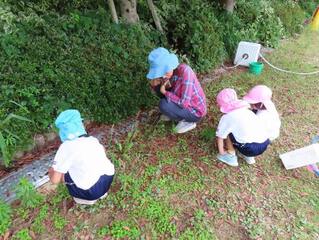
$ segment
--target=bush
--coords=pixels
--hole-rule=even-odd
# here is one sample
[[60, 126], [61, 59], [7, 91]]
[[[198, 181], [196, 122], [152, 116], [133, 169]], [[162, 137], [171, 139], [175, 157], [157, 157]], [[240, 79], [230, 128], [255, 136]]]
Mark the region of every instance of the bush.
[[218, 18], [221, 23], [225, 23], [223, 27], [223, 30], [221, 34], [223, 43], [224, 43], [225, 49], [228, 55], [228, 58], [233, 58], [239, 42], [241, 41], [245, 41], [258, 42], [258, 40], [256, 32], [253, 28], [247, 28], [243, 21], [236, 13], [232, 14], [224, 13], [226, 12], [222, 12], [218, 14]]
[[204, 1], [194, 0], [190, 1], [183, 1], [176, 4], [169, 3], [165, 1], [160, 2], [161, 11], [160, 12], [162, 16], [165, 20], [164, 25], [166, 29], [169, 43], [182, 55], [186, 55], [190, 60], [192, 66], [199, 71], [204, 72], [217, 66], [224, 59], [225, 53], [223, 44], [220, 37], [220, 26], [214, 14], [212, 6]]
[[276, 15], [280, 18], [282, 23], [285, 30], [285, 34], [289, 36], [295, 33], [299, 33], [302, 29], [303, 27], [302, 23], [303, 24], [306, 18], [306, 14], [305, 13], [298, 4], [291, 0], [289, 1], [273, 1], [273, 5], [275, 12]]
[[[135, 113], [141, 108], [150, 106], [154, 101], [145, 76], [148, 68], [147, 55], [161, 40], [159, 34], [144, 25], [127, 26], [122, 24], [116, 25], [112, 24], [108, 13], [103, 8], [97, 11], [75, 12], [63, 16], [53, 12], [49, 12], [44, 15], [38, 15], [31, 9], [27, 9], [23, 12], [16, 12], [6, 7], [7, 19], [1, 22], [4, 27], [1, 33], [0, 48], [3, 53], [0, 57], [0, 76], [1, 80], [0, 97], [0, 102], [13, 100], [21, 105], [23, 109], [29, 113], [27, 117], [36, 123], [29, 128], [14, 122], [8, 127], [14, 132], [20, 132], [21, 138], [25, 139], [30, 138], [31, 132], [47, 131], [59, 112], [71, 107], [79, 109], [85, 118], [100, 122], [115, 122]], [[0, 118], [11, 112], [19, 114], [21, 110], [7, 104], [0, 110]]]
[[106, 5], [105, 1], [101, 0], [21, 0], [17, 1], [15, 0], [3, 0], [11, 6], [18, 10], [19, 10], [23, 11], [27, 6], [27, 8], [31, 8], [37, 11], [37, 12], [54, 11], [61, 13], [65, 13], [71, 11], [77, 10], [92, 9], [96, 9], [100, 6]]
[[299, 0], [298, 2], [301, 8], [306, 12], [306, 15], [309, 19], [312, 16], [319, 4], [318, 0]]
[[236, 13], [241, 20], [244, 27], [240, 31], [243, 36], [248, 36], [253, 39], [256, 39], [265, 46], [275, 47], [278, 45], [279, 41], [283, 35], [283, 26], [281, 20], [275, 14], [274, 10], [271, 5], [269, 1], [263, 0], [259, 1], [251, 0], [237, 0]]

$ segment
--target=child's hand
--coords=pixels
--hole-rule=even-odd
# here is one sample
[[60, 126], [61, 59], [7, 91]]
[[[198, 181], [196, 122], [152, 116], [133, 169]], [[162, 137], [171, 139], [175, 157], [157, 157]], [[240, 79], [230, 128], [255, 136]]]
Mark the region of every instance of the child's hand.
[[160, 91], [164, 96], [166, 92], [166, 87], [168, 87], [170, 85], [169, 80], [166, 80], [161, 86]]

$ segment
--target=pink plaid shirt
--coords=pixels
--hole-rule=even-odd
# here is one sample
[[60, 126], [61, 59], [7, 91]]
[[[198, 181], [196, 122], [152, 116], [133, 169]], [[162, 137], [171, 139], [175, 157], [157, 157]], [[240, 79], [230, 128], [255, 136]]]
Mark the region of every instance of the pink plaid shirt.
[[165, 95], [168, 101], [172, 101], [181, 107], [189, 110], [198, 117], [202, 117], [206, 115], [207, 111], [206, 102], [206, 98], [203, 90], [194, 72], [191, 67], [185, 64], [180, 64], [174, 71], [173, 75], [170, 80], [172, 87], [171, 91], [166, 91]]

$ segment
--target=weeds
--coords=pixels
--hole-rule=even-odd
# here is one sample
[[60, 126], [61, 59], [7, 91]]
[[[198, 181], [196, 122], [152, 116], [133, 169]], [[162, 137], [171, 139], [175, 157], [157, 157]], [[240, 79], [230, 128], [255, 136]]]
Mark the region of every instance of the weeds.
[[0, 199], [0, 236], [4, 235], [4, 234], [9, 228], [11, 224], [11, 215], [12, 211], [10, 205], [6, 204]]
[[152, 200], [150, 200], [146, 202], [145, 207], [147, 207], [143, 209], [142, 216], [145, 216], [152, 224], [158, 233], [162, 234], [166, 233], [172, 235], [170, 236], [174, 236], [176, 233], [176, 225], [172, 222], [172, 218], [174, 215], [174, 211], [173, 211], [163, 202]]
[[32, 240], [31, 236], [29, 234], [29, 230], [24, 228], [24, 229], [19, 230], [13, 237], [14, 240]]
[[43, 205], [40, 210], [38, 215], [37, 216], [34, 220], [32, 226], [33, 231], [37, 233], [42, 233], [44, 230], [45, 229], [44, 224], [44, 220], [48, 217], [49, 211], [49, 206], [47, 205]]
[[35, 208], [40, 206], [44, 199], [44, 197], [38, 193], [33, 185], [25, 178], [21, 178], [18, 184], [15, 189], [15, 194], [16, 192], [17, 197], [21, 202], [22, 205], [26, 208]]
[[128, 238], [129, 239], [137, 239], [141, 234], [141, 233], [137, 225], [131, 222], [131, 221], [124, 220], [122, 221], [117, 221], [113, 222], [111, 226], [107, 226], [103, 227], [98, 230], [98, 235], [99, 237], [103, 237], [107, 235], [109, 235], [116, 239]]
[[[8, 124], [13, 120], [18, 120], [26, 122], [33, 122], [30, 120], [22, 116], [11, 113], [6, 116], [6, 118], [0, 121], [0, 148], [3, 160], [4, 166], [7, 167], [10, 165], [12, 158], [12, 154], [9, 149], [9, 146], [14, 144], [16, 140], [21, 140], [20, 137], [13, 133], [8, 129]], [[13, 101], [9, 102], [12, 103], [24, 109], [21, 105]]]

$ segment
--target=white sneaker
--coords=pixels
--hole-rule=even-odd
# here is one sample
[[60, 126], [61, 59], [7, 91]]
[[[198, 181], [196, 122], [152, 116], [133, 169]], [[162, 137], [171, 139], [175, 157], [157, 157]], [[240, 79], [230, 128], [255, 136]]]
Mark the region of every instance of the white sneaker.
[[238, 151], [238, 155], [242, 158], [249, 164], [250, 164], [250, 165], [255, 163], [255, 158], [254, 157], [250, 157], [246, 156], [239, 152]]
[[194, 122], [187, 122], [182, 120], [182, 121], [179, 122], [176, 126], [174, 130], [177, 133], [184, 133], [193, 129], [196, 128], [196, 123]]
[[89, 205], [94, 205], [92, 204], [96, 203], [97, 200], [87, 200], [74, 197], [73, 196], [74, 201], [78, 204]]
[[254, 157], [250, 157], [244, 156], [244, 160], [249, 164], [252, 165], [250, 164], [255, 164], [255, 158]]
[[99, 199], [103, 199], [107, 197], [108, 193], [107, 191], [104, 195], [99, 198]]
[[160, 118], [160, 122], [161, 121], [167, 122], [172, 120], [167, 116], [163, 114], [161, 114]]

